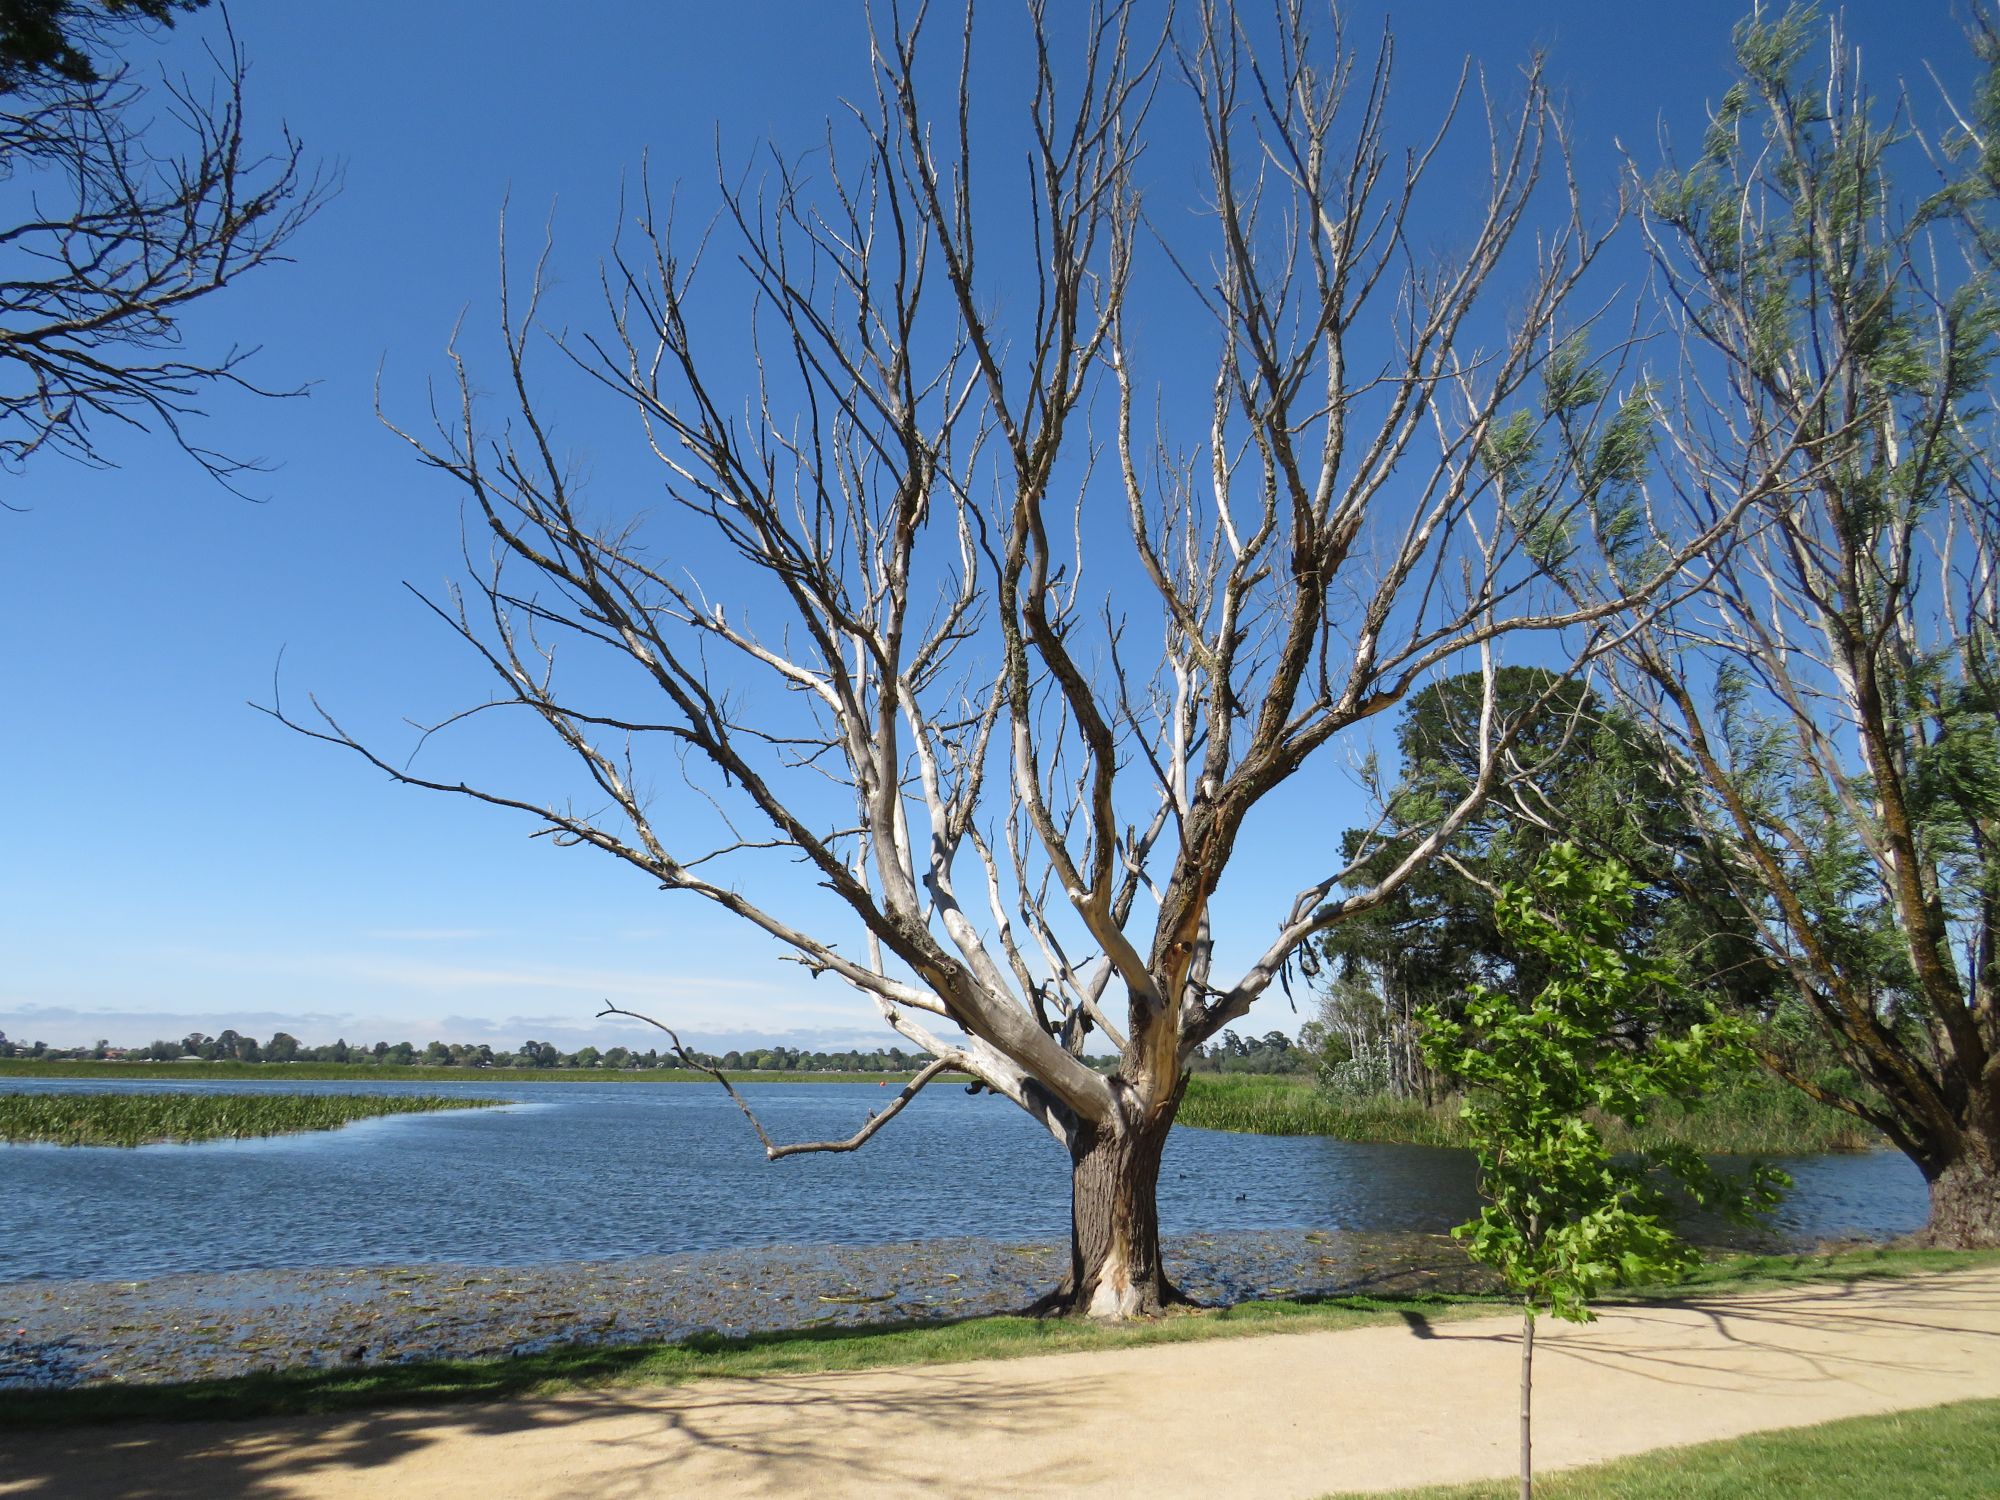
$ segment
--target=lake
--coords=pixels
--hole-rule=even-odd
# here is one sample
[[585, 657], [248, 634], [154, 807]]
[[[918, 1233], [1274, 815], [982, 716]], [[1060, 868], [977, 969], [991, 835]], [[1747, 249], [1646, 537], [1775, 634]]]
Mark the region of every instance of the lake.
[[[0, 1089], [264, 1092], [460, 1092], [507, 1101], [506, 1108], [383, 1118], [328, 1132], [245, 1141], [124, 1148], [0, 1146], [0, 1281], [79, 1278], [126, 1280], [192, 1272], [439, 1263], [522, 1266], [776, 1245], [841, 1245], [938, 1238], [1014, 1241], [1067, 1236], [1067, 1160], [1048, 1135], [1006, 1101], [935, 1084], [860, 1152], [768, 1162], [734, 1104], [714, 1086], [621, 1083], [5, 1080]], [[1159, 1186], [1164, 1233], [1298, 1228], [1440, 1232], [1476, 1209], [1471, 1158], [1457, 1150], [1176, 1130]], [[1928, 1206], [1922, 1177], [1899, 1152], [1784, 1159], [1798, 1184], [1775, 1222], [1782, 1243], [1899, 1235], [1922, 1227]], [[753, 1084], [743, 1088], [775, 1139], [846, 1138], [895, 1091], [869, 1084]]]

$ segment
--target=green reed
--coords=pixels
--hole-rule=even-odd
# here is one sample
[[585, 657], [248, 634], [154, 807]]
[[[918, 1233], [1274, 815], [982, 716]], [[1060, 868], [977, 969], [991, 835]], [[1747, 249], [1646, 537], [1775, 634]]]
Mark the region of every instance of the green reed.
[[337, 1129], [355, 1120], [388, 1115], [492, 1106], [505, 1100], [408, 1095], [332, 1094], [0, 1093], [0, 1141], [100, 1146], [135, 1146], [159, 1142], [190, 1142]]
[[[1192, 1078], [1178, 1117], [1179, 1123], [1198, 1128], [1276, 1135], [1323, 1135], [1351, 1141], [1450, 1146], [1466, 1144], [1456, 1096], [1428, 1105], [1418, 1100], [1331, 1094], [1304, 1077], [1252, 1075], [1197, 1075]], [[1664, 1107], [1636, 1131], [1614, 1120], [1606, 1124], [1606, 1137], [1616, 1149], [1642, 1150], [1669, 1144], [1690, 1146], [1707, 1154], [1786, 1155], [1865, 1149], [1885, 1144], [1872, 1129], [1775, 1081], [1748, 1077], [1730, 1080], [1699, 1102]]]

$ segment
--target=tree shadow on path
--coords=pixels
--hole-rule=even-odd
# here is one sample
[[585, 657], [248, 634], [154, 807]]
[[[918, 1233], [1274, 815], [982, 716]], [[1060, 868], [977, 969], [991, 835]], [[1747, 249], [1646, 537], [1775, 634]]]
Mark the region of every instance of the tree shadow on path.
[[[867, 1444], [843, 1443], [837, 1456], [850, 1481], [893, 1489], [921, 1481], [941, 1496], [958, 1493], [946, 1474], [927, 1481], [937, 1451], [922, 1436], [973, 1427], [1004, 1436], [1022, 1453], [1102, 1401], [1092, 1390], [1056, 1380], [995, 1382], [964, 1371], [919, 1367], [839, 1374], [702, 1382], [643, 1393], [612, 1391], [479, 1405], [244, 1422], [84, 1428], [11, 1434], [0, 1452], [0, 1495], [10, 1500], [275, 1500], [301, 1491], [361, 1495], [387, 1492], [404, 1477], [454, 1477], [451, 1493], [494, 1493], [527, 1474], [508, 1465], [509, 1456], [552, 1441], [566, 1446], [560, 1465], [539, 1453], [533, 1467], [549, 1474], [547, 1493], [606, 1500], [698, 1491], [725, 1473], [738, 1489], [774, 1495], [812, 1495], [829, 1459], [828, 1435], [865, 1424]], [[1001, 1488], [990, 1473], [964, 1494], [1050, 1494], [1095, 1479], [1097, 1461], [1085, 1456], [1018, 1472]]]

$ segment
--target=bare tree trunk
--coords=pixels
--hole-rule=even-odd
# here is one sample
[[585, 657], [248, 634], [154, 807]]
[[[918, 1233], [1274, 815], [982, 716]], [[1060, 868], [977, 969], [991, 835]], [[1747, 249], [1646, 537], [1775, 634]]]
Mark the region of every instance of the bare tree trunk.
[[1419, 1054], [1414, 1012], [1407, 986], [1398, 989], [1398, 1003], [1397, 1030], [1403, 1056], [1404, 1081], [1400, 1096], [1405, 1099], [1421, 1098], [1426, 1108], [1432, 1104], [1429, 1073]]
[[1533, 1487], [1531, 1414], [1532, 1406], [1532, 1369], [1535, 1329], [1535, 1310], [1532, 1304], [1524, 1304], [1520, 1384], [1519, 1500], [1531, 1500]]
[[1929, 1177], [1930, 1213], [1926, 1239], [1937, 1247], [1959, 1249], [2000, 1248], [2000, 1143], [1973, 1139], [1965, 1152]]
[[1034, 1308], [1037, 1312], [1111, 1319], [1153, 1315], [1187, 1299], [1168, 1280], [1161, 1255], [1156, 1188], [1162, 1154], [1171, 1128], [1172, 1110], [1165, 1117], [1119, 1132], [1093, 1126], [1080, 1131], [1073, 1149], [1071, 1267], [1063, 1285]]

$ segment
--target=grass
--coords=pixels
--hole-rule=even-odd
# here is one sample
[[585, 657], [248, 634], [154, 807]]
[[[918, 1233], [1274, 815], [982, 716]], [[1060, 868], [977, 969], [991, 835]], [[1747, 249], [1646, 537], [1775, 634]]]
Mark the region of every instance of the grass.
[[16, 1143], [128, 1147], [157, 1142], [188, 1142], [337, 1129], [355, 1120], [385, 1115], [490, 1106], [505, 1101], [425, 1095], [287, 1095], [0, 1093], [0, 1140]]
[[[1283, 1136], [1321, 1135], [1352, 1141], [1456, 1147], [1466, 1144], [1455, 1098], [1432, 1106], [1387, 1097], [1349, 1098], [1328, 1094], [1303, 1075], [1193, 1075], [1177, 1119], [1189, 1127]], [[1685, 1144], [1710, 1154], [1791, 1155], [1863, 1149], [1882, 1144], [1871, 1130], [1789, 1088], [1760, 1079], [1737, 1080], [1691, 1109], [1669, 1104], [1642, 1130], [1635, 1133], [1614, 1122], [1607, 1134], [1615, 1148], [1635, 1150], [1666, 1144]], [[709, 1075], [682, 1068], [625, 1070], [438, 1067], [388, 1064], [72, 1061], [0, 1060], [0, 1077], [114, 1080], [261, 1080], [421, 1082], [436, 1085], [524, 1082], [712, 1083]], [[731, 1081], [750, 1083], [901, 1083], [909, 1073], [731, 1071]]]
[[[1662, 1450], [1614, 1462], [1537, 1475], [1534, 1492], [1544, 1500], [1783, 1500], [1811, 1494], [1865, 1494], [1871, 1500], [1989, 1500], [2000, 1492], [2000, 1400], [1975, 1400], [1899, 1413], [1841, 1420], [1817, 1426]], [[1513, 1479], [1373, 1495], [1372, 1500], [1513, 1500], [1518, 1488]]]
[[[1427, 1294], [1400, 1298], [1343, 1297], [1244, 1303], [1230, 1308], [1181, 1312], [1152, 1322], [1116, 1326], [1011, 1317], [857, 1328], [823, 1328], [732, 1337], [703, 1335], [674, 1344], [565, 1348], [515, 1357], [286, 1371], [216, 1380], [156, 1385], [105, 1384], [72, 1390], [11, 1390], [0, 1404], [0, 1430], [150, 1420], [190, 1420], [329, 1413], [389, 1405], [424, 1405], [548, 1396], [585, 1389], [670, 1385], [711, 1377], [749, 1378], [977, 1360], [1266, 1334], [1322, 1331], [1418, 1319], [1428, 1322], [1515, 1312], [1512, 1304], [1492, 1294]], [[1949, 1270], [2000, 1261], [2000, 1252], [1870, 1250], [1824, 1255], [1721, 1258], [1689, 1283], [1628, 1293], [1638, 1299], [1746, 1291], [1776, 1286], [1861, 1280]]]
[[[710, 1074], [678, 1067], [649, 1069], [474, 1067], [358, 1063], [203, 1061], [168, 1062], [108, 1060], [41, 1060], [0, 1058], [0, 1078], [13, 1077], [111, 1080], [149, 1079], [197, 1080], [204, 1079], [340, 1081], [403, 1081], [435, 1084], [513, 1082], [551, 1082], [714, 1083]], [[838, 1083], [907, 1081], [913, 1073], [768, 1071], [744, 1070], [725, 1073], [732, 1082], [781, 1082]]]
[[[1322, 1091], [1308, 1077], [1198, 1074], [1191, 1079], [1179, 1116], [1180, 1123], [1201, 1128], [1276, 1135], [1324, 1135], [1346, 1140], [1456, 1147], [1466, 1144], [1456, 1097], [1432, 1106], [1386, 1097], [1347, 1098]], [[1843, 1113], [1819, 1105], [1793, 1088], [1762, 1078], [1735, 1079], [1692, 1106], [1668, 1104], [1636, 1132], [1612, 1121], [1605, 1134], [1615, 1149], [1641, 1150], [1668, 1144], [1691, 1146], [1708, 1154], [1791, 1155], [1862, 1149], [1883, 1144], [1874, 1132]]]
[[1320, 1090], [1308, 1077], [1198, 1074], [1191, 1077], [1177, 1119], [1180, 1124], [1198, 1128], [1282, 1136], [1321, 1135], [1354, 1141], [1453, 1146], [1464, 1143], [1454, 1107], [1429, 1109], [1416, 1101], [1377, 1097], [1344, 1099]]
[[[1465, 1144], [1456, 1099], [1428, 1107], [1416, 1101], [1381, 1098], [1345, 1098], [1325, 1093], [1304, 1075], [1196, 1075], [1190, 1081], [1178, 1122], [1191, 1127], [1273, 1135], [1323, 1135], [1351, 1141], [1450, 1146]], [[1663, 1144], [1686, 1144], [1711, 1154], [1788, 1155], [1862, 1149], [1882, 1144], [1871, 1130], [1789, 1088], [1759, 1078], [1735, 1081], [1691, 1110], [1669, 1105], [1637, 1135], [1615, 1125], [1609, 1133], [1614, 1147], [1636, 1150]], [[626, 1069], [472, 1068], [385, 1064], [91, 1061], [0, 1059], [0, 1077], [114, 1080], [274, 1080], [420, 1082], [432, 1085], [532, 1082], [713, 1084], [709, 1075], [682, 1068]], [[750, 1083], [902, 1083], [909, 1073], [731, 1071], [731, 1081]]]

